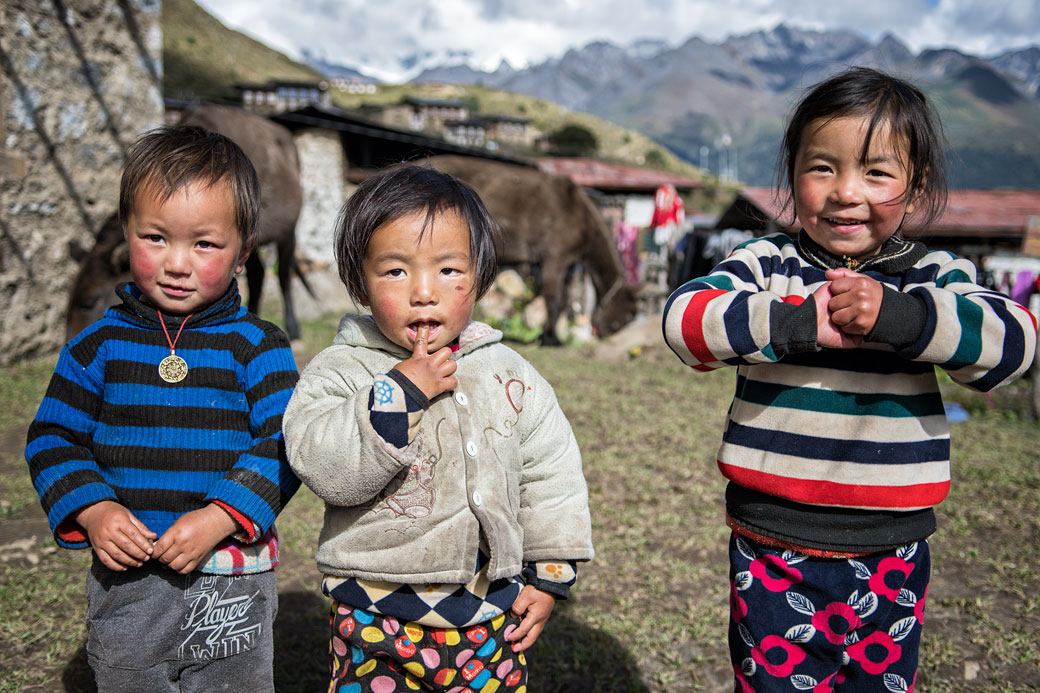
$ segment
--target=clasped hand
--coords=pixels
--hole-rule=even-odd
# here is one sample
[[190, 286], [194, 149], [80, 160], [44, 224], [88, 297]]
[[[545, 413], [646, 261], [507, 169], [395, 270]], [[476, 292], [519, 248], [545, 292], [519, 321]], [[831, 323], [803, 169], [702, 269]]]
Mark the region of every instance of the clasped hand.
[[82, 510], [75, 517], [76, 522], [85, 529], [90, 543], [102, 564], [112, 570], [121, 572], [133, 567], [140, 567], [148, 559], [157, 559], [181, 574], [191, 573], [220, 541], [237, 531], [237, 525], [230, 515], [214, 504], [181, 515], [161, 537], [149, 529], [126, 508], [115, 501], [101, 501]]
[[826, 271], [828, 282], [812, 294], [816, 304], [817, 320], [817, 342], [819, 346], [830, 348], [851, 348], [859, 346], [864, 338], [876, 325], [883, 296], [883, 286], [874, 279], [846, 268], [839, 268]]

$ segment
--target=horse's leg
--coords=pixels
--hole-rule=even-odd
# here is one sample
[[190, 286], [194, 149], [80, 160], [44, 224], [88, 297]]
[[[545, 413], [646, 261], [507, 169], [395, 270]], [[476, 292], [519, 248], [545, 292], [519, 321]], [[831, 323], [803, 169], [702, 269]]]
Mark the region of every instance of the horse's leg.
[[283, 306], [286, 332], [291, 340], [299, 340], [300, 332], [293, 304], [291, 287], [295, 258], [295, 236], [294, 231], [292, 227], [281, 239], [277, 244], [278, 254], [278, 276], [283, 299]]
[[258, 316], [262, 297], [262, 292], [264, 280], [264, 268], [257, 249], [252, 252], [246, 261], [245, 266], [246, 276], [249, 293], [248, 304], [248, 310]]
[[556, 323], [563, 310], [565, 297], [565, 279], [567, 267], [567, 263], [556, 257], [551, 257], [543, 260], [541, 267], [541, 295], [546, 303], [547, 316], [541, 338], [541, 344], [547, 346], [559, 346], [561, 343], [556, 333]]

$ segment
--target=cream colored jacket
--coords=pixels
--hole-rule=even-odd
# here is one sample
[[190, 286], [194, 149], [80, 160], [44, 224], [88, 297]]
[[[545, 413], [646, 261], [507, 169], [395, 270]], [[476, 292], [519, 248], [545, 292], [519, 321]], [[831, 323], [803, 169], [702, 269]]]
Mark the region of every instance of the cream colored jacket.
[[319, 570], [325, 574], [402, 583], [465, 583], [472, 577], [481, 531], [490, 549], [489, 579], [520, 575], [523, 562], [543, 560], [590, 560], [593, 556], [587, 490], [576, 440], [549, 384], [518, 353], [500, 343], [502, 333], [482, 323], [470, 322], [462, 333], [456, 354], [458, 389], [435, 398], [422, 416], [417, 436], [401, 450], [382, 440], [370, 424], [369, 402], [374, 380], [411, 355], [382, 335], [370, 317], [346, 315], [332, 344], [306, 366], [282, 419], [286, 445], [292, 470], [327, 504], [316, 557]]

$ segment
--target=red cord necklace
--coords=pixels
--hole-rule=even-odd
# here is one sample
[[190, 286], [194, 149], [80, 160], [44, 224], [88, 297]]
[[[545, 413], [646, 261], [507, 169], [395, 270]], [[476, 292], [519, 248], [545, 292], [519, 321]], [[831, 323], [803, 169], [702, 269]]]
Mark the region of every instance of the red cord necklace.
[[161, 326], [171, 350], [170, 355], [164, 358], [160, 363], [158, 367], [158, 371], [161, 378], [165, 381], [171, 383], [175, 383], [179, 382], [185, 378], [188, 372], [188, 367], [184, 359], [175, 354], [175, 346], [180, 337], [182, 331], [191, 314], [184, 318], [175, 338], [171, 340], [161, 313], [158, 309], [157, 311]]

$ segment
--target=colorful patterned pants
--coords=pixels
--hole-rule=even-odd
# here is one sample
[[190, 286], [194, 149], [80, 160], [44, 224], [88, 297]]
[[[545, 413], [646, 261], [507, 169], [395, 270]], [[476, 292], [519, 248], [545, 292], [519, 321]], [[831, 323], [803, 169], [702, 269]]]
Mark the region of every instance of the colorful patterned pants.
[[505, 638], [521, 621], [507, 612], [481, 624], [463, 628], [436, 628], [409, 622], [402, 624], [395, 618], [349, 607], [333, 600], [331, 619], [331, 677], [329, 693], [390, 693], [422, 690], [445, 691], [449, 693], [526, 693], [527, 675], [526, 659], [523, 653], [514, 653]]
[[893, 550], [849, 559], [819, 558], [768, 546], [734, 535], [730, 539], [730, 574], [731, 584], [729, 642], [735, 678], [735, 690], [742, 693], [776, 691], [846, 692], [850, 691], [906, 693], [915, 685], [924, 608], [930, 573], [929, 544], [923, 541]]

